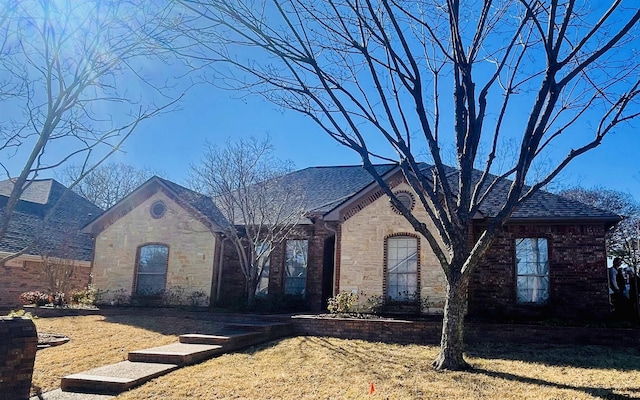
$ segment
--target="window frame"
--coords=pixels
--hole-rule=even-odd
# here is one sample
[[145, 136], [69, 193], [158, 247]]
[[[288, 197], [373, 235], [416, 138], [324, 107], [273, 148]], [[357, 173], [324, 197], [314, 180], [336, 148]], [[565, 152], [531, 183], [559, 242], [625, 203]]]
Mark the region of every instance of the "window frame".
[[[420, 239], [417, 235], [409, 233], [398, 233], [386, 237], [384, 245], [384, 269], [383, 292], [386, 300], [389, 301], [401, 303], [410, 303], [419, 301], [421, 293], [421, 281], [420, 252]], [[415, 293], [409, 293], [408, 289], [406, 298], [395, 297], [391, 295], [389, 290], [390, 284], [389, 272], [390, 250], [389, 242], [394, 240], [403, 239], [411, 239], [415, 241], [415, 268], [416, 284]]]
[[[268, 246], [269, 248], [266, 253], [261, 257], [257, 261], [264, 260], [264, 263], [256, 285], [255, 292], [255, 296], [266, 296], [269, 294], [269, 290], [271, 262], [271, 254], [273, 250], [273, 245], [269, 242], [265, 241], [259, 243], [256, 247]], [[263, 290], [261, 290], [263, 282], [267, 282]]]
[[[307, 290], [309, 263], [309, 239], [287, 239], [285, 243], [283, 277], [283, 293], [286, 295], [298, 295], [306, 298], [307, 294]], [[288, 272], [289, 270], [289, 242], [306, 242], [304, 260], [304, 276], [298, 277], [289, 276]], [[292, 286], [287, 283], [295, 280], [300, 281], [304, 281], [304, 286], [298, 285]], [[301, 292], [291, 290], [296, 288], [302, 288]]]
[[[516, 237], [513, 241], [514, 248], [513, 252], [514, 256], [514, 286], [515, 302], [518, 306], [533, 307], [541, 307], [546, 306], [550, 303], [551, 295], [551, 242], [550, 238], [542, 236], [534, 236], [530, 237]], [[519, 273], [518, 242], [525, 239], [528, 240], [545, 241], [546, 249], [546, 274], [534, 273]], [[544, 282], [546, 277], [546, 288], [542, 288], [546, 291], [546, 296], [540, 301], [527, 301], [521, 300], [520, 292], [519, 277], [542, 278], [541, 281]], [[536, 271], [539, 271], [539, 263], [536, 267]], [[522, 288], [525, 290], [530, 290], [526, 288]], [[538, 243], [538, 249], [540, 246]]]
[[[170, 247], [168, 244], [156, 242], [146, 243], [142, 244], [137, 247], [136, 254], [133, 283], [132, 292], [132, 297], [152, 297], [161, 296], [166, 288], [167, 279], [169, 263]], [[166, 248], [166, 252], [164, 273], [140, 273], [140, 267], [141, 255], [144, 248], [154, 246]], [[140, 275], [164, 275], [162, 289], [157, 292], [148, 294], [142, 293], [138, 293], [139, 286], [139, 279]]]

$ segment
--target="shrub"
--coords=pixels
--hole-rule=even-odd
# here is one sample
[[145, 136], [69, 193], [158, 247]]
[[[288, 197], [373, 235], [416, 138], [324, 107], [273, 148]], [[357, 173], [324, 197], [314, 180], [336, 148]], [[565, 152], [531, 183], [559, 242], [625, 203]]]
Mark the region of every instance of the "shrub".
[[20, 293], [19, 298], [20, 302], [24, 305], [28, 305], [33, 304], [37, 306], [43, 306], [53, 302], [53, 298], [49, 294], [39, 291], [32, 291], [28, 292]]
[[51, 302], [55, 307], [61, 307], [67, 304], [66, 303], [65, 293], [59, 292], [54, 293], [56, 294], [51, 295], [50, 294]]
[[94, 285], [90, 284], [85, 289], [73, 291], [71, 295], [71, 300], [72, 304], [84, 306], [95, 306], [98, 296], [98, 290]]
[[199, 307], [206, 306], [209, 300], [209, 297], [202, 291], [196, 291], [191, 293], [187, 296], [187, 300], [192, 307]]
[[357, 303], [359, 298], [358, 294], [350, 292], [341, 292], [335, 296], [328, 299], [328, 303], [327, 307], [328, 311], [332, 314], [347, 314], [352, 313], [356, 311], [354, 307]]
[[37, 319], [38, 317], [30, 312], [25, 311], [24, 309], [19, 309], [21, 310], [10, 310], [10, 311], [7, 316], [12, 317], [17, 317], [31, 319]]

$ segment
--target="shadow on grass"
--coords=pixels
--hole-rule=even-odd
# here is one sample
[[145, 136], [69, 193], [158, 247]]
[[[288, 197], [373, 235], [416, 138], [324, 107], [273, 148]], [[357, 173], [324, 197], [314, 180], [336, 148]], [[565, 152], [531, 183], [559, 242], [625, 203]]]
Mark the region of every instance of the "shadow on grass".
[[[614, 389], [590, 387], [588, 386], [577, 386], [548, 381], [540, 379], [522, 376], [511, 373], [493, 371], [479, 368], [470, 371], [469, 373], [483, 375], [491, 378], [500, 379], [521, 383], [564, 390], [579, 391], [594, 397], [611, 400], [636, 399], [640, 399], [638, 396], [631, 397], [627, 395], [615, 393]], [[624, 391], [640, 392], [640, 388], [628, 388]]]
[[222, 331], [225, 323], [208, 318], [206, 319], [198, 319], [197, 316], [187, 315], [107, 315], [104, 321], [110, 323], [133, 326], [165, 335], [180, 335], [188, 333], [214, 334]]
[[640, 371], [640, 349], [625, 347], [617, 348], [606, 346], [588, 345], [569, 345], [535, 344], [521, 345], [505, 343], [479, 343], [468, 346], [467, 356], [488, 359], [516, 360], [534, 363], [539, 363], [551, 366], [563, 366], [585, 368], [612, 369], [625, 370], [629, 371], [634, 370]]

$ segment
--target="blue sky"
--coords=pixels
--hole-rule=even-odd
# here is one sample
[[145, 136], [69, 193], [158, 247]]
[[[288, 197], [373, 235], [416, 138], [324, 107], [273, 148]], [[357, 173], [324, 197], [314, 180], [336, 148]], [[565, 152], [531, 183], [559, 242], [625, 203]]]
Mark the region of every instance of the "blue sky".
[[[325, 165], [344, 165], [359, 164], [359, 158], [353, 151], [337, 144], [310, 120], [294, 112], [278, 110], [274, 105], [257, 96], [240, 98], [229, 92], [201, 86], [189, 92], [179, 110], [145, 122], [127, 142], [122, 153], [113, 156], [113, 160], [121, 161], [141, 167], [148, 167], [161, 172], [167, 178], [183, 184], [188, 175], [189, 164], [199, 161], [205, 141], [221, 143], [229, 138], [270, 135], [279, 158], [292, 160], [297, 168]], [[640, 135], [636, 129], [624, 128], [607, 137], [600, 147], [574, 160], [558, 180], [558, 185], [591, 187], [600, 186], [630, 193], [640, 200]]]
[[[259, 97], [241, 97], [242, 93], [225, 91], [200, 84], [190, 90], [184, 98], [178, 110], [143, 122], [125, 145], [122, 152], [113, 156], [111, 160], [160, 171], [167, 178], [183, 184], [187, 178], [190, 164], [199, 160], [206, 141], [222, 144], [229, 138], [270, 135], [279, 158], [291, 160], [298, 168], [323, 165], [349, 165], [361, 163], [356, 153], [337, 144], [311, 120], [294, 112], [280, 110], [274, 105]], [[624, 126], [608, 136], [600, 147], [574, 160], [558, 180], [555, 187], [568, 187], [578, 185], [588, 188], [599, 186], [630, 193], [640, 201], [640, 136], [636, 128], [640, 124], [638, 120], [633, 127]], [[147, 73], [162, 80], [177, 72], [169, 69], [168, 65], [143, 64]], [[139, 87], [119, 76], [118, 83], [128, 91], [132, 91], [145, 100], [154, 92], [144, 85]], [[526, 115], [526, 107], [515, 109], [509, 122], [514, 127], [513, 132], [519, 133], [518, 126]], [[7, 164], [13, 177], [17, 174], [23, 154], [19, 154]], [[573, 135], [590, 137], [589, 128], [585, 123], [582, 129], [575, 129]], [[19, 114], [20, 108], [13, 110], [5, 108], [0, 120], [10, 119], [12, 113]], [[551, 154], [559, 157], [567, 151], [566, 146], [554, 148]], [[117, 110], [111, 109], [106, 112], [117, 116]], [[448, 92], [442, 94], [443, 99], [452, 97]], [[54, 153], [56, 149], [50, 149], [48, 153]], [[443, 132], [452, 130], [443, 127]]]

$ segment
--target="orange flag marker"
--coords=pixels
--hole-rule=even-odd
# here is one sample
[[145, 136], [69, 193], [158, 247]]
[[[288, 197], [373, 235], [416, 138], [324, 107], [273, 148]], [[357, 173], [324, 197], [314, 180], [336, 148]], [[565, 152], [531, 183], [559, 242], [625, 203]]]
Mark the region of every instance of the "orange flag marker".
[[375, 392], [375, 389], [373, 381], [371, 381], [370, 386], [369, 394], [371, 395], [372, 394]]

